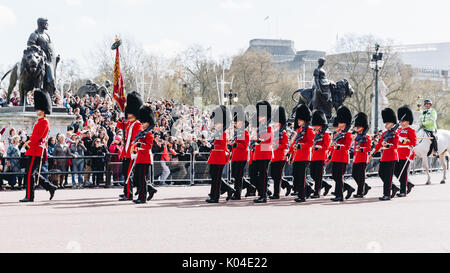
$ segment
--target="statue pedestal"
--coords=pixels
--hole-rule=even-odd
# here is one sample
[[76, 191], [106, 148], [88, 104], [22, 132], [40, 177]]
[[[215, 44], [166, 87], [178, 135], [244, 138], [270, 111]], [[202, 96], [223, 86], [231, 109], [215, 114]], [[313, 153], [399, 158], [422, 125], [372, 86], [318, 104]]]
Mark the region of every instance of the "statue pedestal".
[[[19, 107], [8, 107], [0, 108], [0, 129], [4, 128], [8, 124], [9, 128], [13, 128], [17, 130], [22, 129], [26, 129], [28, 135], [31, 135], [33, 127], [37, 120], [37, 117], [33, 107], [26, 107], [24, 112], [24, 106]], [[66, 108], [53, 108], [52, 115], [46, 117], [50, 123], [50, 129], [49, 136], [55, 136], [59, 133], [64, 134], [64, 136], [67, 131], [67, 127], [75, 120], [75, 115], [68, 115]], [[9, 136], [8, 129], [5, 133], [5, 136]]]

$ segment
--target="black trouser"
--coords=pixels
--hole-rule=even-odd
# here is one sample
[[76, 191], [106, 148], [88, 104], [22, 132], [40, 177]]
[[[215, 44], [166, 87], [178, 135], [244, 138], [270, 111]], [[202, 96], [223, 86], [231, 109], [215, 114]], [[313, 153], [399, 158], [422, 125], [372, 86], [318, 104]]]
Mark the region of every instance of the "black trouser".
[[380, 162], [379, 173], [380, 178], [383, 182], [384, 188], [383, 193], [385, 197], [389, 197], [391, 196], [392, 188], [392, 180], [393, 178], [396, 161], [387, 161], [383, 162]]
[[408, 180], [410, 161], [408, 160], [401, 160], [395, 164], [395, 175], [400, 181], [400, 193], [403, 194], [407, 194], [408, 186], [409, 185], [411, 186], [412, 184], [408, 182]]
[[310, 164], [310, 172], [311, 178], [315, 181], [315, 185], [314, 190], [316, 195], [320, 195], [320, 192], [323, 187], [322, 187], [324, 168], [324, 161], [312, 161]]
[[128, 180], [128, 184], [127, 181], [129, 175], [130, 177], [132, 169], [131, 171], [131, 169], [133, 162], [132, 163], [131, 159], [123, 159], [122, 164], [122, 173], [124, 177], [125, 181], [124, 182], [124, 194], [126, 198], [131, 199], [133, 198], [133, 194], [132, 190], [133, 188], [132, 183], [133, 185], [131, 178]]
[[136, 164], [134, 173], [133, 180], [134, 185], [138, 188], [138, 194], [139, 192], [138, 200], [145, 202], [146, 202], [147, 194], [150, 192], [156, 192], [156, 188], [150, 183], [147, 183], [148, 174], [150, 173], [150, 169], [151, 165], [147, 163], [143, 163], [139, 164]]
[[255, 193], [257, 186], [257, 171], [255, 162], [253, 160], [252, 164], [249, 165], [249, 170], [250, 184], [251, 184], [256, 188], [252, 189], [247, 189], [248, 193], [255, 194]]
[[351, 187], [347, 184], [344, 185], [344, 175], [346, 171], [347, 167], [347, 163], [336, 162], [332, 162], [332, 177], [336, 184], [335, 189], [335, 193], [337, 198], [343, 198], [343, 195], [344, 189], [347, 190]]
[[271, 176], [274, 181], [274, 196], [279, 196], [280, 194], [280, 188], [286, 189], [286, 188], [290, 187], [290, 183], [283, 179], [283, 173], [284, 167], [287, 162], [285, 161], [278, 161], [276, 162], [272, 162], [270, 168], [270, 170]]
[[[35, 180], [35, 176], [37, 177], [39, 170], [41, 159], [40, 157], [30, 156], [32, 157], [26, 157], [27, 163], [26, 173], [25, 177], [26, 185], [26, 199], [28, 199], [34, 201]], [[54, 186], [47, 181], [45, 181], [41, 179], [39, 185], [40, 185], [47, 191], [51, 190]]]
[[211, 189], [210, 196], [212, 200], [219, 200], [221, 191], [222, 177], [222, 173], [225, 165], [209, 165], [209, 170], [210, 176], [212, 180], [211, 185]]
[[255, 169], [256, 179], [258, 194], [260, 198], [267, 198], [268, 182], [268, 168], [270, 161], [271, 160], [257, 160], [253, 162]]
[[352, 176], [356, 182], [358, 186], [357, 193], [359, 195], [363, 195], [365, 191], [365, 188], [369, 186], [365, 183], [366, 173], [366, 171], [367, 163], [354, 163], [353, 166], [352, 172]]
[[243, 183], [243, 179], [245, 167], [247, 163], [247, 161], [237, 161], [231, 163], [232, 165], [232, 176], [234, 179], [234, 188], [236, 191], [235, 195], [236, 197], [240, 197], [241, 195]]
[[305, 194], [306, 186], [306, 176], [307, 168], [309, 164], [309, 162], [305, 161], [300, 161], [298, 162], [294, 162], [293, 167], [294, 186], [294, 190], [297, 194], [298, 192], [298, 196], [301, 200], [306, 198], [306, 192]]
[[432, 138], [431, 141], [432, 142], [431, 145], [431, 149], [428, 155], [429, 157], [433, 151], [438, 152], [438, 145], [437, 140], [435, 136], [433, 131], [427, 131], [425, 132], [429, 135], [428, 136]]

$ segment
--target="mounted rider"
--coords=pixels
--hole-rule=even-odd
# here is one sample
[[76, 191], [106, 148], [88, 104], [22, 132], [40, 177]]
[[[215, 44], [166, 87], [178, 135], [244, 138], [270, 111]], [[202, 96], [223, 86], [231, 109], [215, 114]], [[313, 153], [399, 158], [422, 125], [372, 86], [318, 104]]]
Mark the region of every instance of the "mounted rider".
[[[44, 88], [52, 97], [56, 89], [55, 86], [55, 82], [53, 70], [54, 52], [53, 45], [50, 37], [46, 31], [48, 28], [48, 19], [44, 18], [38, 18], [37, 23], [38, 27], [36, 31], [31, 34], [28, 40], [27, 46], [31, 46], [33, 45], [37, 46], [43, 50], [45, 57], [46, 68], [45, 70]], [[56, 58], [56, 62], [58, 62], [59, 56]]]
[[429, 137], [432, 138], [432, 143], [428, 156], [432, 154], [437, 157], [438, 152], [437, 137], [436, 139], [435, 133], [437, 133], [437, 123], [436, 125], [437, 117], [437, 112], [432, 108], [433, 104], [433, 102], [429, 99], [428, 99], [424, 101], [425, 110], [420, 117], [419, 121], [419, 125], [423, 128]]

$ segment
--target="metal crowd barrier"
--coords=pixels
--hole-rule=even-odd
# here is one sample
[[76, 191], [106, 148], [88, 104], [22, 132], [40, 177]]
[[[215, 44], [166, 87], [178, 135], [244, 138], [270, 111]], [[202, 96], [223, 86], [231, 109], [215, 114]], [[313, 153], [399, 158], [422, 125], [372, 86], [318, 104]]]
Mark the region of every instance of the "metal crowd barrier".
[[[174, 184], [175, 185], [190, 185], [210, 183], [209, 168], [206, 161], [199, 161], [195, 158], [206, 158], [210, 155], [200, 153], [195, 156], [189, 155], [189, 160], [183, 161], [153, 161], [152, 168], [153, 182], [158, 185]], [[41, 175], [75, 175], [79, 174], [86, 175], [92, 175], [101, 173], [105, 175], [105, 187], [109, 187], [123, 183], [125, 179], [122, 174], [122, 162], [117, 162], [118, 154], [107, 154], [104, 156], [86, 156], [74, 158], [75, 157], [54, 157], [50, 156], [48, 160], [66, 159], [77, 160], [104, 159], [104, 169], [100, 171], [89, 171], [85, 170], [81, 172], [66, 171], [68, 172], [48, 170], [50, 171], [42, 171]], [[378, 171], [380, 158], [375, 158], [368, 164], [367, 171], [367, 176], [378, 176]], [[412, 174], [423, 172], [422, 162], [419, 157], [411, 165], [410, 170]], [[430, 171], [434, 172], [443, 169], [438, 158], [429, 158]], [[284, 178], [293, 181], [292, 170], [292, 165], [286, 164], [284, 171]], [[22, 168], [22, 172], [4, 172], [0, 173], [1, 176], [12, 176], [23, 177], [25, 173]], [[229, 164], [224, 167], [223, 178], [227, 179], [231, 177], [230, 168]], [[347, 168], [345, 176], [351, 178], [353, 160], [351, 160]], [[331, 178], [331, 163], [325, 167], [325, 178]], [[9, 160], [20, 160], [23, 158], [3, 157], [2, 162]], [[248, 178], [248, 163], [243, 174]]]

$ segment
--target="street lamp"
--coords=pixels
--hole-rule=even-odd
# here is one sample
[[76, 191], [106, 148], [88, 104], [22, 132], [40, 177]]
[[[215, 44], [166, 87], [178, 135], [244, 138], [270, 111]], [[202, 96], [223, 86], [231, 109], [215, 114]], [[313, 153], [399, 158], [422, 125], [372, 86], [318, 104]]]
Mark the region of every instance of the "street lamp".
[[224, 94], [224, 102], [226, 103], [228, 102], [230, 107], [231, 105], [232, 107], [233, 102], [237, 103], [239, 100], [238, 94], [237, 93], [233, 93], [233, 90], [231, 89], [230, 88], [229, 92]]
[[379, 73], [384, 65], [383, 57], [383, 53], [381, 52], [380, 51], [380, 45], [376, 43], [375, 48], [376, 52], [373, 55], [370, 63], [370, 67], [375, 71], [375, 114], [374, 112], [375, 120], [374, 133], [376, 134], [378, 133], [379, 117]]

